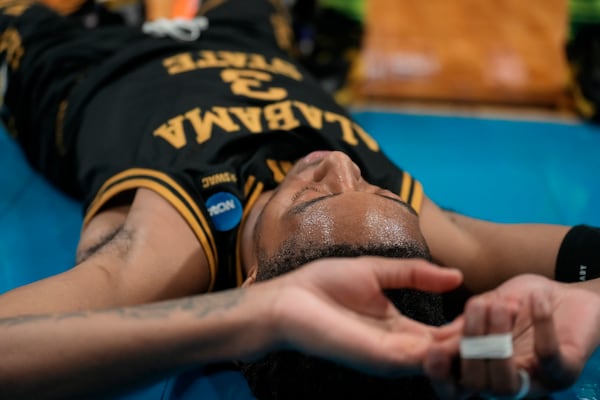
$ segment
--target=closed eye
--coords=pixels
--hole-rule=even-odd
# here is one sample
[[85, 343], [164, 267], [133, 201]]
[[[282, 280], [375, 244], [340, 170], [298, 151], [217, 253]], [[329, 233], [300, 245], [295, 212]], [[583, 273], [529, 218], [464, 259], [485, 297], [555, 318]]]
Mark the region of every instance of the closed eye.
[[312, 186], [307, 186], [303, 188], [297, 192], [292, 196], [292, 202], [294, 202], [299, 198], [305, 193], [309, 191], [312, 191], [318, 193], [325, 193], [321, 188], [317, 186], [311, 185]]

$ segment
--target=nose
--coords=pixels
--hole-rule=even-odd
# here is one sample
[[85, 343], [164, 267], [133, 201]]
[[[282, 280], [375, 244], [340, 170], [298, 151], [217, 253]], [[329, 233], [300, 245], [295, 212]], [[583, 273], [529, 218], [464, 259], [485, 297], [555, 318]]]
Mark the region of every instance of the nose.
[[333, 193], [340, 193], [349, 190], [353, 190], [357, 188], [361, 181], [361, 173], [358, 167], [345, 153], [335, 151], [329, 154], [324, 158], [316, 169], [314, 177], [315, 181], [327, 186]]

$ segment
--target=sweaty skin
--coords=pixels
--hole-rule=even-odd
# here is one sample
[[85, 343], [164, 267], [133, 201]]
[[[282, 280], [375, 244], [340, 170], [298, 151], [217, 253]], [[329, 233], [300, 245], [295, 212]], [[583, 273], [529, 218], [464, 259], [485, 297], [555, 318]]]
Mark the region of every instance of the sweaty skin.
[[370, 184], [363, 179], [359, 169], [348, 156], [340, 152], [321, 151], [311, 153], [297, 162], [277, 189], [263, 194], [249, 216], [248, 221], [243, 228], [244, 265], [251, 274], [257, 264], [255, 250], [257, 246], [269, 255], [274, 253], [285, 240], [292, 237], [306, 243], [314, 242], [328, 244], [344, 243], [353, 244], [376, 243], [384, 245], [404, 244], [407, 240], [424, 241], [419, 229], [419, 220], [413, 210], [396, 195], [389, 191]]

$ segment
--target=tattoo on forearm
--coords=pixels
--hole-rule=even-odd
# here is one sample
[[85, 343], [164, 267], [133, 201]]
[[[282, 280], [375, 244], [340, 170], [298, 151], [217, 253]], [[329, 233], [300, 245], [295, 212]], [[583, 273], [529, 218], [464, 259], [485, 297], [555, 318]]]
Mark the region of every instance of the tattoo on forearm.
[[109, 315], [118, 316], [124, 319], [137, 319], [141, 320], [156, 319], [166, 319], [180, 312], [189, 313], [199, 319], [230, 310], [240, 304], [245, 296], [247, 289], [235, 289], [217, 293], [183, 298], [131, 307], [127, 307], [105, 310], [80, 311], [55, 314], [26, 315], [0, 319], [0, 327], [6, 327], [47, 322], [59, 322], [72, 319], [87, 319], [102, 315]]

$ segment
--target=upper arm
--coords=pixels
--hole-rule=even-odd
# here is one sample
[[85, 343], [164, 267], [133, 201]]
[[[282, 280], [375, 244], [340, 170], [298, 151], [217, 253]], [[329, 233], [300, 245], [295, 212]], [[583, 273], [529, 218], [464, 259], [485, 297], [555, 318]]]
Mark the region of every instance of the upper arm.
[[464, 273], [466, 287], [475, 292], [479, 292], [493, 288], [502, 282], [516, 275], [524, 273], [537, 273], [553, 279], [556, 259], [560, 245], [569, 228], [565, 226], [542, 224], [504, 224], [491, 222], [443, 211], [429, 199], [425, 198], [421, 212], [420, 227], [429, 246], [434, 260], [440, 264], [460, 269]]
[[480, 263], [481, 253], [481, 249], [478, 241], [471, 235], [467, 232], [461, 229], [449, 216], [427, 197], [425, 197], [421, 209], [419, 222], [422, 233], [429, 247], [434, 262], [444, 266], [460, 269], [463, 273], [466, 286], [473, 291], [478, 279], [478, 269], [471, 267]]
[[210, 276], [207, 259], [197, 239], [185, 221], [167, 201], [153, 192], [139, 188], [131, 206], [111, 210], [98, 214], [82, 232], [78, 255], [82, 259], [79, 264], [63, 273], [20, 287], [0, 296], [0, 316], [8, 316], [99, 309], [138, 304], [185, 296], [206, 291], [209, 284]]
[[[82, 233], [81, 249], [87, 238], [95, 236], [106, 242], [85, 261], [103, 264], [102, 268], [109, 272], [113, 281], [115, 294], [123, 304], [133, 304], [179, 297], [206, 291], [208, 287], [210, 278], [207, 258], [198, 240], [185, 220], [171, 204], [153, 191], [141, 188], [137, 190], [132, 203], [122, 224], [117, 224], [118, 218], [112, 220], [112, 228], [104, 231], [110, 234], [100, 233], [107, 225], [107, 215], [103, 216], [104, 221], [91, 221]], [[99, 230], [99, 222], [103, 223]]]

